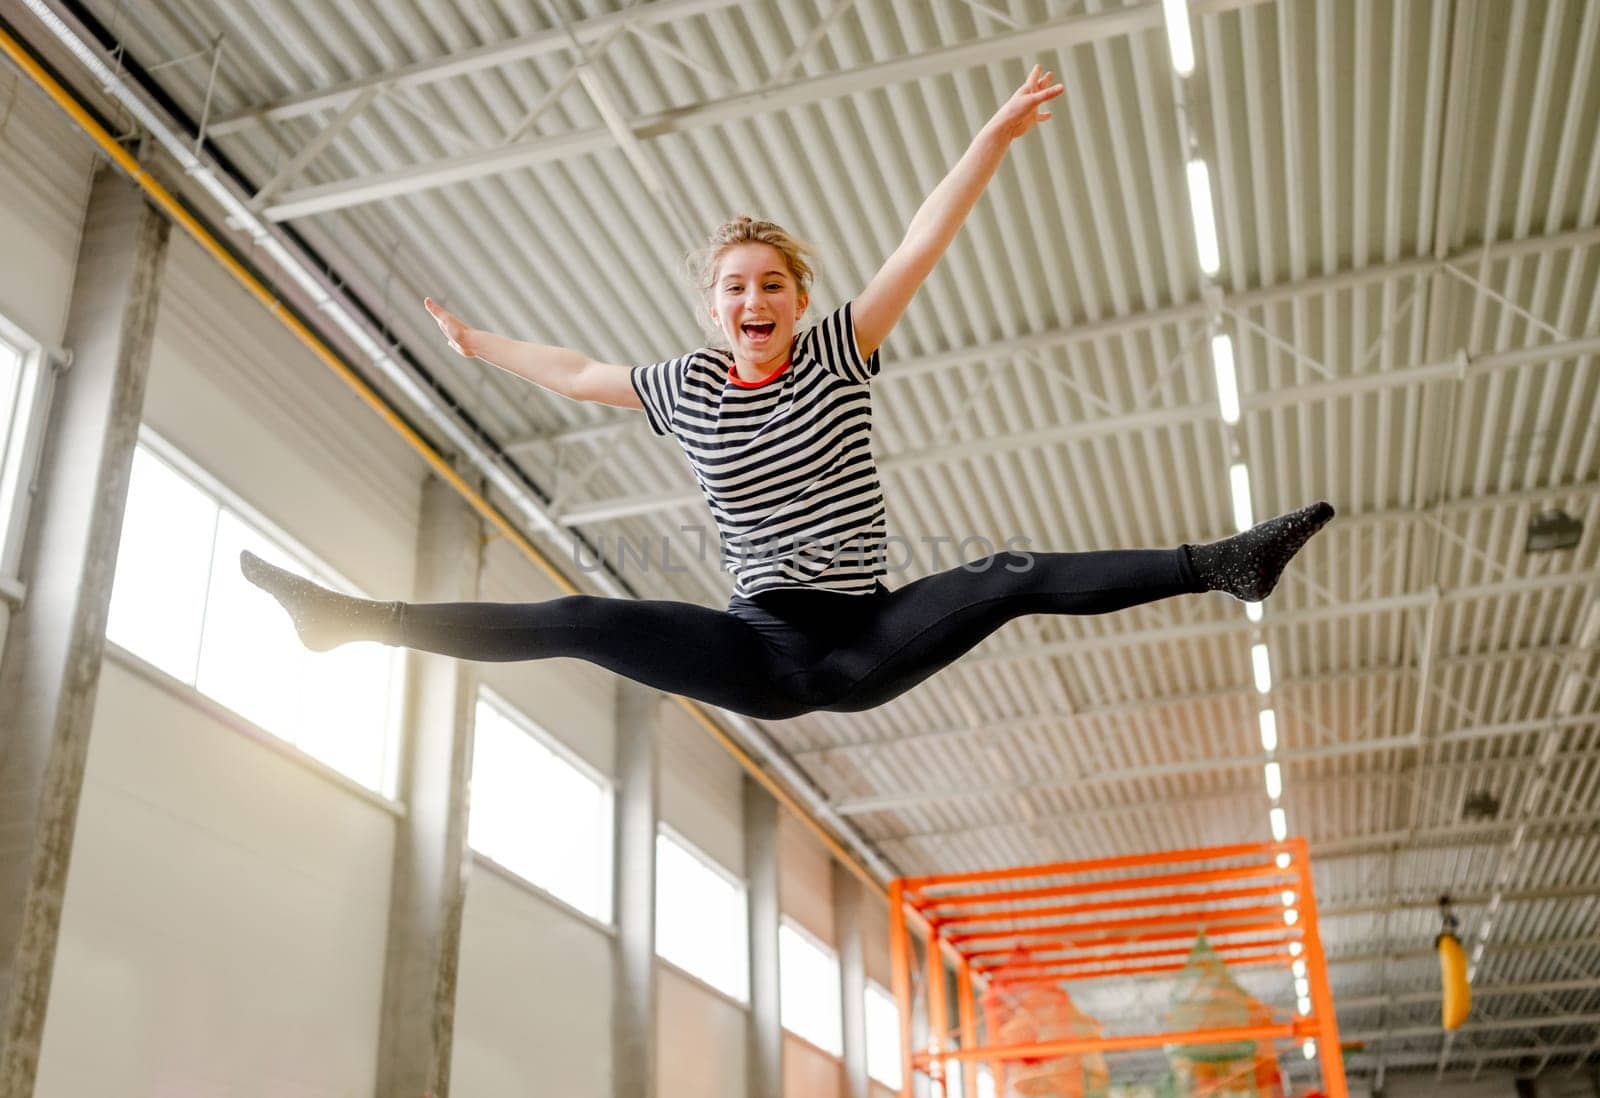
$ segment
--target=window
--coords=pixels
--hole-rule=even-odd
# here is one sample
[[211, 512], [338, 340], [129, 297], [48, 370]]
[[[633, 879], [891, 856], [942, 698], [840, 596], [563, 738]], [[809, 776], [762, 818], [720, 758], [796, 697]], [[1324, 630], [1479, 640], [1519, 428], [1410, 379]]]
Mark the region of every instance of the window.
[[747, 897], [744, 885], [665, 827], [658, 832], [656, 844], [657, 872], [656, 950], [659, 956], [740, 1002], [748, 1002], [748, 946]]
[[612, 788], [608, 781], [546, 738], [504, 702], [484, 690], [476, 706], [468, 841], [473, 849], [592, 918], [605, 923], [612, 922]]
[[842, 1055], [841, 991], [838, 958], [832, 950], [788, 919], [784, 919], [779, 929], [780, 1015], [782, 1027], [834, 1056]]
[[350, 644], [326, 653], [311, 653], [300, 644], [288, 618], [274, 600], [245, 581], [238, 568], [239, 551], [249, 549], [266, 560], [340, 590], [351, 590], [278, 534], [268, 535], [268, 526], [161, 440], [146, 432], [136, 447], [107, 627], [107, 639], [364, 786], [386, 795], [392, 788], [401, 663], [398, 651], [373, 643]]
[[[977, 1077], [976, 1081], [977, 1098], [997, 1098], [993, 1075], [987, 1065], [979, 1065], [976, 1073]], [[951, 1062], [947, 1077], [947, 1098], [962, 1098], [965, 1081], [964, 1071], [958, 1062]]]
[[0, 577], [16, 577], [20, 566], [21, 532], [29, 499], [27, 484], [32, 473], [45, 419], [48, 372], [43, 367], [45, 355], [39, 345], [0, 317]]
[[890, 1089], [898, 1091], [902, 1084], [899, 1010], [892, 995], [878, 984], [868, 981], [865, 992], [865, 1014], [867, 1069], [869, 1076]]

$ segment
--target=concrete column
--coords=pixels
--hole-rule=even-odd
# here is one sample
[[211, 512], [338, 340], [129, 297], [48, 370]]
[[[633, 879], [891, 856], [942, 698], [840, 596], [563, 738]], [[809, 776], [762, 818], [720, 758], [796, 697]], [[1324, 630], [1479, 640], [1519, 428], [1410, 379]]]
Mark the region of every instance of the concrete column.
[[847, 868], [835, 861], [831, 863], [835, 927], [838, 940], [840, 974], [843, 1063], [842, 1098], [867, 1098], [869, 1091], [867, 1064], [865, 1001], [866, 982], [863, 917], [864, 890], [861, 881]]
[[33, 1091], [104, 644], [105, 630], [133, 455], [146, 387], [169, 225], [122, 176], [103, 170], [90, 192], [66, 334], [74, 361], [57, 386], [21, 561], [27, 599], [9, 621], [0, 678], [0, 1012], [0, 1097], [23, 1098]]
[[748, 1098], [783, 1098], [783, 1043], [780, 1010], [779, 955], [780, 900], [779, 895], [779, 805], [768, 792], [747, 775], [743, 781], [743, 813], [745, 864], [748, 889], [750, 1005], [747, 1048]]
[[[379, 1049], [377, 1093], [402, 1098], [447, 1098], [449, 1087], [461, 926], [470, 858], [467, 845], [468, 795], [477, 674], [472, 664], [429, 653], [409, 652], [398, 794], [408, 810], [399, 823], [394, 856]], [[445, 483], [429, 475], [423, 491], [414, 593], [414, 601], [465, 601], [477, 596], [483, 538], [479, 519]]]
[[619, 1098], [652, 1098], [656, 1095], [658, 1007], [655, 931], [656, 899], [656, 841], [659, 813], [659, 768], [655, 725], [662, 694], [624, 679], [617, 689], [617, 777], [615, 810], [616, 859], [615, 888], [617, 929], [613, 1005], [613, 1093]]

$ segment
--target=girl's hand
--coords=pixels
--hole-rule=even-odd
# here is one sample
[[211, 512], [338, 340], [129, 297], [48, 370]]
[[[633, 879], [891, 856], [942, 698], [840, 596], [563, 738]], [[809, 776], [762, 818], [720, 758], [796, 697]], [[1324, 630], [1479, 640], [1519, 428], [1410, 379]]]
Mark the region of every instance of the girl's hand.
[[473, 345], [476, 332], [457, 317], [430, 298], [425, 298], [424, 305], [439, 327], [451, 349], [457, 353], [469, 358], [476, 357], [477, 352]]
[[1055, 81], [1052, 72], [1041, 73], [1041, 66], [1035, 64], [1025, 81], [999, 109], [985, 127], [1008, 142], [1023, 136], [1038, 123], [1051, 118], [1051, 112], [1040, 108], [1042, 104], [1064, 92], [1064, 87]]

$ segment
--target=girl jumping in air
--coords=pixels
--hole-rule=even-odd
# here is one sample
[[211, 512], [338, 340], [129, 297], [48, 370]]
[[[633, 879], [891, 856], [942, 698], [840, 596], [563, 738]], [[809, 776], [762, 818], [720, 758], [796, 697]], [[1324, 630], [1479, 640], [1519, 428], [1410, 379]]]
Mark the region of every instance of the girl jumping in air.
[[726, 611], [680, 602], [575, 596], [528, 604], [376, 602], [344, 596], [243, 554], [244, 574], [285, 605], [305, 645], [318, 650], [365, 639], [473, 660], [516, 661], [565, 656], [587, 660], [650, 686], [758, 718], [782, 719], [816, 710], [859, 711], [883, 704], [945, 667], [1005, 623], [1023, 614], [1101, 614], [1185, 593], [1223, 590], [1246, 602], [1266, 598], [1292, 556], [1335, 512], [1322, 501], [1218, 542], [1170, 548], [1067, 553], [1003, 552], [888, 590], [884, 585], [885, 507], [871, 448], [870, 381], [879, 369], [879, 349], [955, 235], [1012, 143], [1051, 115], [1043, 106], [1064, 90], [1036, 66], [917, 211], [900, 245], [855, 299], [802, 330], [812, 275], [804, 246], [773, 223], [741, 217], [720, 227], [696, 259], [703, 304], [726, 344], [636, 369], [602, 363], [570, 350], [526, 343], [471, 328], [430, 300], [425, 303], [451, 347], [572, 399], [643, 410], [652, 432], [674, 437], [684, 450], [719, 528], [723, 563], [736, 580]]

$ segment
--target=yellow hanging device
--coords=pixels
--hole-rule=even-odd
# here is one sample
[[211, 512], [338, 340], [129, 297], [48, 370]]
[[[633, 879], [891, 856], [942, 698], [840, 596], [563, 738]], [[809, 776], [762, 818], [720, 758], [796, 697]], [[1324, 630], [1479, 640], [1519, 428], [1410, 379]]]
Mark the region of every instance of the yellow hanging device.
[[1443, 923], [1442, 930], [1435, 943], [1440, 962], [1442, 989], [1442, 1025], [1445, 1030], [1455, 1030], [1461, 1026], [1470, 1012], [1471, 998], [1466, 954], [1456, 933], [1459, 923], [1449, 908], [1449, 896], [1444, 896], [1439, 901]]

